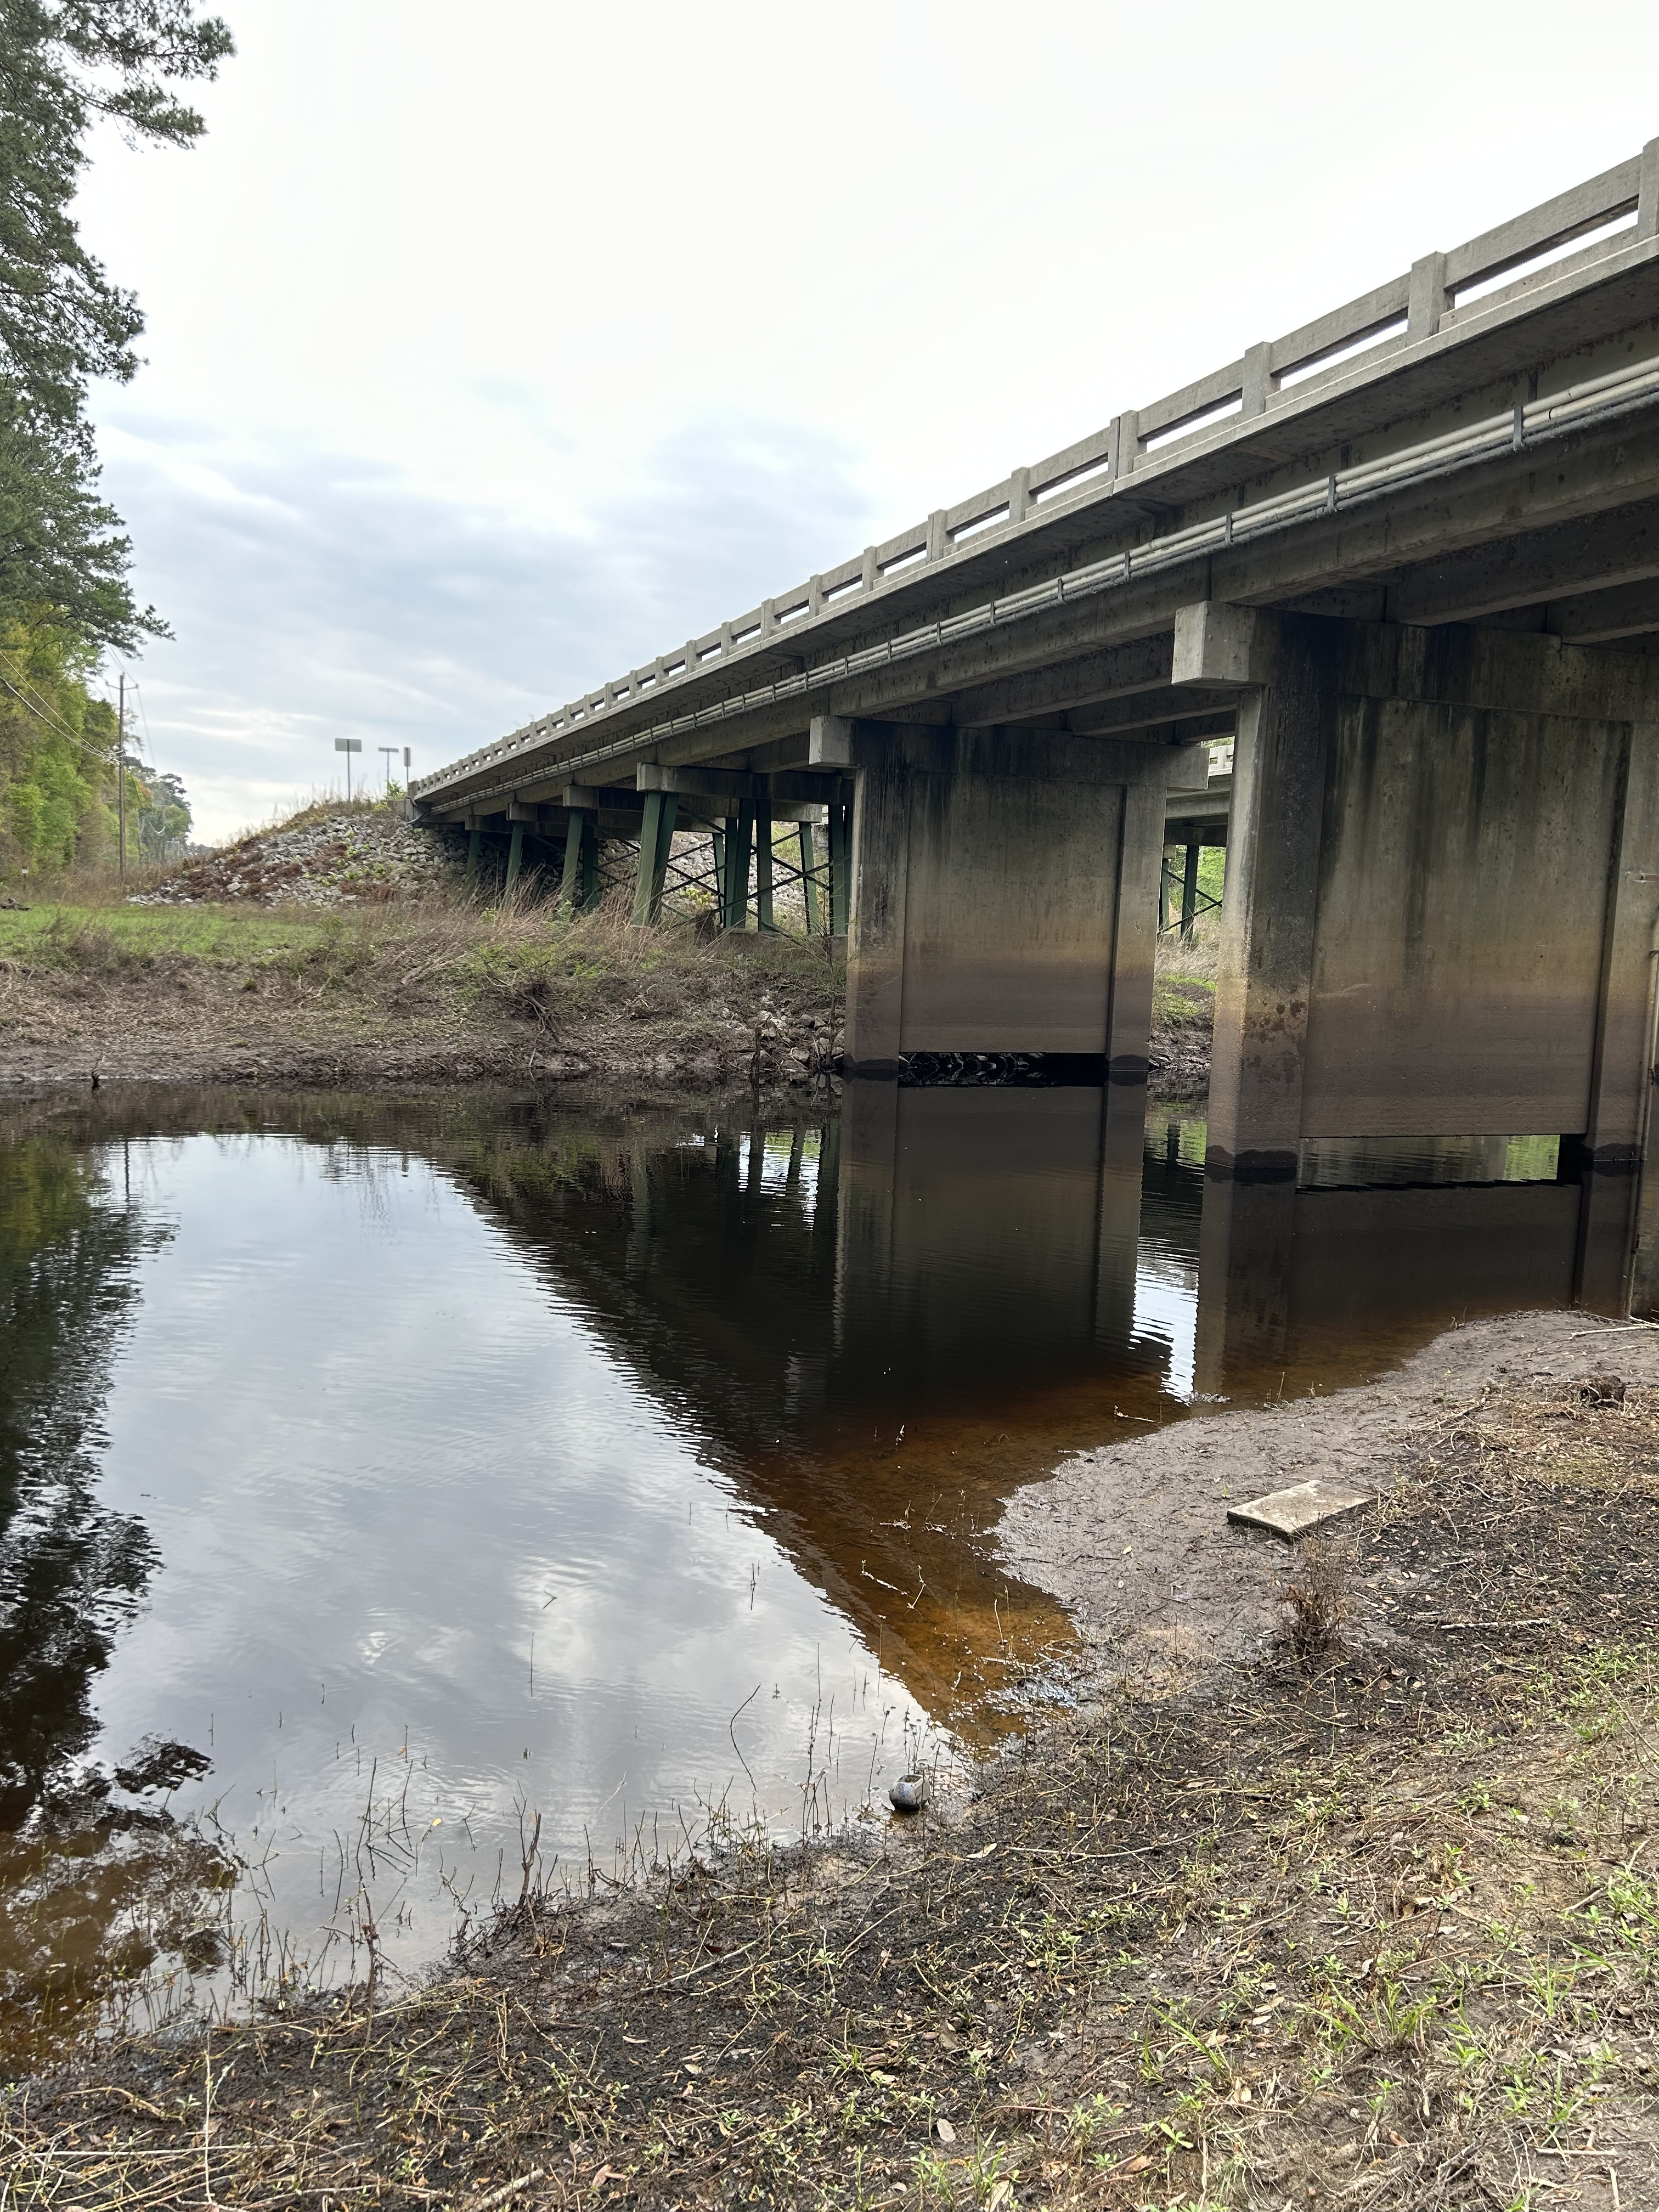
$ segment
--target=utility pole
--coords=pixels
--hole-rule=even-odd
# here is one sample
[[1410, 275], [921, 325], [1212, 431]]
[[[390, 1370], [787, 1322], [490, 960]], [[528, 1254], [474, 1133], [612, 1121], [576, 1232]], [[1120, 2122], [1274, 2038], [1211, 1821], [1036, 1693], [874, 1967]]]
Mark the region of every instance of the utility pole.
[[125, 883], [125, 671], [119, 675], [118, 719], [118, 872], [120, 882]]

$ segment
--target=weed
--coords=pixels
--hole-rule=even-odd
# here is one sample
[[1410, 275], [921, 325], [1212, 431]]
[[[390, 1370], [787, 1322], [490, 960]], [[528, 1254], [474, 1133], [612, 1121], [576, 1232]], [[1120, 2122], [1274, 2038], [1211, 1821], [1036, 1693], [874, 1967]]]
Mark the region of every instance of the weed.
[[1305, 1538], [1300, 1545], [1295, 1578], [1284, 1586], [1280, 1599], [1288, 1613], [1285, 1633], [1290, 1648], [1304, 1665], [1324, 1659], [1344, 1648], [1343, 1631], [1352, 1608], [1348, 1582], [1352, 1553], [1330, 1539], [1315, 1534]]

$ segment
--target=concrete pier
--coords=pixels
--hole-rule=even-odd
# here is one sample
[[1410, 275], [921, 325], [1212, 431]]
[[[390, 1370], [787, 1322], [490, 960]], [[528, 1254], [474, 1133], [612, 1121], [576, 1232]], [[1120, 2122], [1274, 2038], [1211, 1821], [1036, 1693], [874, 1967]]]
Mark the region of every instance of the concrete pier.
[[1165, 797], [1172, 775], [1207, 775], [1207, 755], [1194, 764], [1172, 749], [997, 727], [964, 730], [857, 722], [845, 732], [855, 785], [846, 1053], [853, 1073], [896, 1075], [915, 1055], [1039, 1054], [1091, 1064], [1094, 1079], [1145, 1083]]
[[[1209, 1121], [1204, 1261], [1213, 1280], [1230, 1275], [1236, 1237], [1249, 1246], [1254, 1278], [1290, 1282], [1290, 1247], [1325, 1201], [1296, 1194], [1310, 1139], [1561, 1138], [1561, 1180], [1574, 1188], [1571, 1289], [1583, 1303], [1616, 1310], [1631, 1288], [1637, 1196], [1651, 1087], [1659, 897], [1659, 657], [1577, 649], [1552, 637], [1337, 622], [1206, 605], [1177, 622], [1176, 677], [1240, 689]], [[1267, 1340], [1279, 1322], [1241, 1281], [1231, 1323]]]

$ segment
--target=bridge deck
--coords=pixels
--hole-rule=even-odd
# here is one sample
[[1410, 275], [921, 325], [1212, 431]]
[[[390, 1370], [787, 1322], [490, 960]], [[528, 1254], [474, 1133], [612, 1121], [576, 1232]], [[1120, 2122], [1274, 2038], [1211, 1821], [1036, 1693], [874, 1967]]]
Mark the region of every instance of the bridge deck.
[[[1206, 597], [1266, 606], [1321, 601], [1328, 611], [1398, 621], [1488, 620], [1535, 608], [1538, 626], [1582, 641], [1659, 635], [1659, 564], [1650, 538], [1633, 554], [1631, 531], [1646, 517], [1613, 515], [1597, 536], [1587, 519], [1659, 493], [1659, 140], [1638, 155], [1235, 361], [714, 628], [416, 782], [412, 796], [428, 814], [453, 820], [568, 799], [571, 784], [629, 792], [642, 763], [812, 769], [805, 735], [816, 714], [986, 724], [1107, 706], [1095, 726], [1178, 742], [1223, 727], [1230, 702], [1170, 696], [1168, 657], [1158, 649], [1178, 605]], [[1104, 656], [1103, 647], [1135, 644], [1141, 657]]]

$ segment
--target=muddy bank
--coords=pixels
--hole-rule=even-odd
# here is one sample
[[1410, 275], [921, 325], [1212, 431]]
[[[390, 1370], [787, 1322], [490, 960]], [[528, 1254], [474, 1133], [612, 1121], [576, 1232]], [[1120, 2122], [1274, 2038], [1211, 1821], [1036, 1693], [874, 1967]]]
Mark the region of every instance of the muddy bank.
[[1213, 1030], [1213, 985], [1207, 980], [1160, 974], [1155, 988], [1152, 1024], [1149, 1044], [1150, 1089], [1153, 1097], [1186, 1103], [1201, 1099], [1209, 1088]]
[[[1004, 1533], [1122, 1648], [1121, 1542], [1139, 1547], [1155, 1635], [1158, 1565], [1214, 1591], [1214, 1617], [1267, 1606], [1290, 1556], [1213, 1534], [1229, 1491], [1338, 1464], [1382, 1494], [1345, 1535], [1351, 1618], [1340, 1641], [1294, 1656], [1254, 1613], [1226, 1665], [1212, 1633], [1182, 1647], [1191, 1668], [1090, 1668], [1070, 1686], [1079, 1702], [976, 1776], [970, 1802], [793, 1850], [728, 1827], [629, 1889], [564, 1899], [526, 1861], [522, 1894], [425, 1988], [373, 1984], [322, 1999], [281, 1990], [258, 2020], [104, 2047], [69, 2075], [16, 2088], [0, 2108], [20, 2201], [81, 2206], [182, 2201], [179, 2173], [211, 2202], [684, 2207], [695, 2204], [1267, 2208], [1336, 2203], [1386, 2212], [1559, 2201], [1612, 2212], [1659, 2201], [1659, 1893], [1649, 1863], [1659, 1810], [1652, 1731], [1659, 1717], [1659, 1403], [1653, 1335], [1555, 1315], [1455, 1331], [1382, 1385], [1316, 1402], [1217, 1415], [1082, 1460], [1017, 1498]], [[1064, 1537], [1038, 1540], [1045, 1497]]]
[[644, 1036], [634, 1050], [618, 1048], [601, 1034], [553, 1047], [532, 1028], [512, 1024], [428, 1037], [295, 1035], [253, 1030], [240, 1024], [231, 1037], [203, 1036], [153, 1023], [136, 1030], [112, 1022], [88, 1027], [71, 1040], [21, 1045], [0, 1038], [0, 1091], [74, 1085], [142, 1084], [375, 1090], [483, 1082], [518, 1086], [587, 1080], [643, 1087], [706, 1088], [758, 1080], [765, 1088], [823, 1090], [815, 1071], [781, 1065], [777, 1055], [761, 1054], [758, 1072], [752, 1036], [735, 1036], [716, 1050], [671, 1036]]
[[1159, 1656], [1193, 1664], [1259, 1656], [1278, 1625], [1277, 1571], [1289, 1553], [1275, 1539], [1229, 1526], [1228, 1505], [1316, 1476], [1337, 1476], [1385, 1498], [1406, 1471], [1433, 1461], [1467, 1417], [1506, 1389], [1545, 1394], [1603, 1364], [1644, 1388], [1659, 1384], [1659, 1328], [1612, 1328], [1579, 1312], [1488, 1319], [1446, 1332], [1379, 1382], [1330, 1395], [1200, 1415], [1065, 1461], [1051, 1479], [1016, 1492], [996, 1532], [999, 1553], [1012, 1571], [1061, 1600], [1103, 1668], [1143, 1666]]

